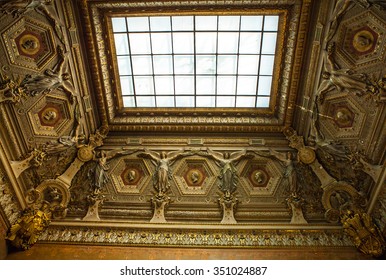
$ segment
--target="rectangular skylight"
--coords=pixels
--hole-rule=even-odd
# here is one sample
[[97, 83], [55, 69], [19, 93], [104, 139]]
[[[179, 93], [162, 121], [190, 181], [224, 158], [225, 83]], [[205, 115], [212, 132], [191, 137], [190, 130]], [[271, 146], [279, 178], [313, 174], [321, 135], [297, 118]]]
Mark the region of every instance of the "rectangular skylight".
[[279, 20], [279, 15], [245, 15], [239, 16], [229, 15], [213, 16], [151, 16], [129, 17], [112, 17], [112, 24], [116, 57], [122, 94], [123, 106], [127, 108], [154, 108], [179, 107], [201, 108], [205, 107], [224, 108], [269, 108]]

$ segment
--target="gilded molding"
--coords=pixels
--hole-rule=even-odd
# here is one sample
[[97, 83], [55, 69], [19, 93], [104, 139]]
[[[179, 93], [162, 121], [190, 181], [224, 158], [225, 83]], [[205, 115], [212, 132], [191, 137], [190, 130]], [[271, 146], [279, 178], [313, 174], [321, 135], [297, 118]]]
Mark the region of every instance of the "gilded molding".
[[5, 172], [0, 167], [0, 205], [4, 212], [8, 220], [11, 224], [15, 223], [18, 218], [21, 208], [19, 204], [16, 201], [13, 195], [12, 188], [6, 178]]
[[212, 230], [208, 229], [202, 230], [191, 230], [181, 229], [177, 230], [159, 229], [155, 230], [149, 229], [117, 229], [95, 228], [91, 227], [85, 228], [52, 226], [38, 238], [40, 242], [64, 242], [78, 244], [98, 244], [122, 246], [173, 246], [196, 247], [224, 247], [229, 248], [241, 247], [256, 248], [261, 247], [268, 248], [299, 247], [345, 247], [352, 246], [350, 239], [344, 235], [342, 230], [321, 231], [317, 230], [234, 230], [230, 229], [224, 230]]

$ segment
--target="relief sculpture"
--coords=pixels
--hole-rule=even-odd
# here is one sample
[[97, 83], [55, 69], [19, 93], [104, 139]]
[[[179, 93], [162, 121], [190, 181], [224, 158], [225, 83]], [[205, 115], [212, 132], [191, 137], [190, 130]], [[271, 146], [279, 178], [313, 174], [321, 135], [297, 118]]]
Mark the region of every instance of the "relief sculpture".
[[192, 152], [190, 151], [181, 150], [168, 152], [163, 151], [159, 153], [145, 148], [145, 152], [138, 155], [140, 157], [149, 158], [155, 166], [155, 171], [153, 175], [153, 185], [156, 193], [152, 199], [152, 204], [154, 208], [154, 215], [150, 222], [166, 222], [164, 215], [165, 206], [170, 203], [170, 198], [167, 194], [170, 188], [170, 181], [172, 174], [170, 168], [179, 157], [192, 155]]
[[23, 87], [30, 95], [34, 96], [38, 94], [44, 94], [49, 93], [57, 89], [62, 91], [67, 94], [71, 103], [75, 102], [74, 101], [74, 90], [70, 82], [70, 74], [67, 70], [66, 60], [66, 56], [62, 47], [58, 47], [59, 60], [56, 66], [52, 69], [46, 69], [43, 75], [34, 75], [36, 76], [27, 75], [21, 83], [21, 87]]
[[234, 213], [238, 200], [234, 195], [237, 189], [238, 179], [239, 181], [239, 176], [235, 167], [235, 166], [242, 158], [247, 156], [247, 151], [243, 150], [230, 153], [228, 152], [223, 153], [212, 150], [208, 148], [206, 153], [200, 153], [201, 155], [208, 156], [214, 159], [216, 163], [220, 168], [220, 174], [218, 177], [220, 180], [219, 188], [222, 193], [219, 199], [220, 206], [222, 207], [223, 213], [223, 217], [221, 223], [237, 223], [234, 217]]

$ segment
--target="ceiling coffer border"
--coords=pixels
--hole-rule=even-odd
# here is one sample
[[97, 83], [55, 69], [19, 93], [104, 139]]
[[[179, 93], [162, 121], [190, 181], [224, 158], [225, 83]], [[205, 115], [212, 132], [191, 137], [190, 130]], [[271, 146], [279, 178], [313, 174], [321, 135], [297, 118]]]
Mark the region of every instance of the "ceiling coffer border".
[[[138, 2], [121, 2], [105, 3], [83, 0], [82, 6], [86, 35], [86, 39], [90, 52], [90, 65], [95, 83], [95, 89], [99, 113], [102, 122], [109, 125], [110, 131], [153, 132], [157, 131], [168, 132], [243, 132], [247, 133], [262, 132], [281, 132], [284, 126], [291, 124], [295, 105], [306, 38], [307, 28], [311, 6], [311, 0], [281, 1], [236, 1], [170, 1]], [[220, 109], [217, 113], [206, 110], [197, 110], [193, 113], [188, 110], [177, 110], [173, 113], [162, 111], [144, 114], [139, 110], [135, 110], [135, 115], [120, 111], [114, 96], [114, 90], [110, 82], [114, 80], [112, 72], [112, 67], [108, 57], [110, 53], [104, 42], [108, 41], [108, 36], [104, 29], [106, 22], [106, 14], [140, 10], [160, 10], [193, 9], [194, 8], [199, 10], [199, 8], [228, 9], [232, 8], [246, 10], [260, 9], [265, 10], [282, 10], [286, 18], [284, 49], [280, 72], [280, 82], [277, 87], [278, 93], [277, 101], [274, 109], [271, 113], [259, 114], [259, 110], [238, 110], [238, 112]]]

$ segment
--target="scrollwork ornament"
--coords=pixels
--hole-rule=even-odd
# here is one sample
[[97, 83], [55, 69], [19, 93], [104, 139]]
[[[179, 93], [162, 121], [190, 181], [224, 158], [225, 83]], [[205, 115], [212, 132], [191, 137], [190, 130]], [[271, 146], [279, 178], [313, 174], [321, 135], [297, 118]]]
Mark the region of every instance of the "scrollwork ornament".
[[41, 200], [42, 198], [42, 194], [38, 191], [36, 189], [32, 189], [28, 191], [27, 192], [25, 198], [27, 203], [30, 204], [36, 203], [36, 202]]
[[11, 167], [14, 173], [17, 178], [27, 169], [31, 167], [35, 167], [36, 168], [42, 165], [44, 160], [45, 160], [47, 155], [46, 153], [42, 151], [37, 149], [33, 149], [28, 155], [25, 159], [17, 161], [11, 161]]

